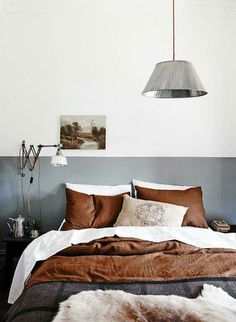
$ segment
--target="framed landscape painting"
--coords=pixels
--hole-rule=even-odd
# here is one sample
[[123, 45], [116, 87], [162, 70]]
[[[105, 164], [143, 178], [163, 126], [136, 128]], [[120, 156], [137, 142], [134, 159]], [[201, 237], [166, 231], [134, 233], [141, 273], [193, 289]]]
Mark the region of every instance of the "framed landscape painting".
[[73, 115], [71, 116], [61, 116], [60, 133], [60, 142], [63, 146], [63, 149], [74, 149], [97, 150], [106, 149], [106, 116], [100, 115]]

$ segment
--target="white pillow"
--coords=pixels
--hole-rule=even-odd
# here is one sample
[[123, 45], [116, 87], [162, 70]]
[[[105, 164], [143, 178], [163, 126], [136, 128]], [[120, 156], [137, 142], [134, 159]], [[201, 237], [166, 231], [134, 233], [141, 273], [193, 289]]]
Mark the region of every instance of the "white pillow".
[[134, 188], [135, 194], [136, 197], [136, 191], [135, 186], [137, 186], [151, 189], [168, 190], [185, 190], [191, 188], [193, 188], [193, 186], [185, 186], [173, 185], [161, 184], [149, 182], [140, 181], [135, 179], [133, 179], [132, 182]]
[[188, 209], [189, 208], [171, 204], [153, 201], [132, 198], [126, 195], [124, 198], [123, 206], [121, 211], [114, 226], [157, 226], [180, 227], [182, 224], [184, 216]]
[[[131, 184], [127, 185], [116, 185], [112, 186], [102, 185], [96, 185], [78, 184], [66, 183], [66, 188], [82, 193], [84, 193], [90, 195], [92, 194], [97, 195], [112, 196], [117, 195], [128, 192], [131, 194]], [[60, 231], [62, 226], [65, 221], [65, 218], [60, 225], [58, 229]]]
[[65, 220], [64, 218], [60, 225], [58, 229], [60, 231], [65, 221]]
[[89, 195], [93, 194], [96, 195], [111, 196], [121, 194], [127, 192], [129, 192], [131, 195], [131, 184], [127, 185], [116, 185], [112, 186], [102, 185], [96, 185], [78, 184], [66, 183], [66, 188], [82, 193], [84, 193]]

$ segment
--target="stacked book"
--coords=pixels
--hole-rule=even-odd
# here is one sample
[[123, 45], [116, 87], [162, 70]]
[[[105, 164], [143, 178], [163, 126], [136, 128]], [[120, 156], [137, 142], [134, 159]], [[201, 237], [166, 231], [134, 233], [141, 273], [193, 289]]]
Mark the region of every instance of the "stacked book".
[[217, 231], [222, 232], [229, 232], [230, 230], [230, 225], [223, 220], [213, 220], [210, 225], [211, 225], [212, 228]]

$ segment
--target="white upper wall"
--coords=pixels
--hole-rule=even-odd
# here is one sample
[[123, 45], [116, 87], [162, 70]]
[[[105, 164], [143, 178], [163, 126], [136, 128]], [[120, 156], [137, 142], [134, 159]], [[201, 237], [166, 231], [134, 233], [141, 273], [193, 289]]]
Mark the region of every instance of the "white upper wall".
[[[176, 0], [176, 58], [190, 60], [198, 71], [200, 77], [209, 93], [206, 97], [187, 99], [154, 99], [142, 97], [141, 93], [157, 62], [171, 59], [172, 46], [171, 31], [171, 0], [1, 0], [0, 5], [0, 100], [1, 118], [0, 135], [1, 139], [0, 156], [16, 156], [23, 138], [29, 144], [53, 144], [59, 141], [59, 125], [60, 115], [82, 115], [86, 114], [107, 115], [107, 151], [66, 151], [67, 155], [129, 156], [236, 156], [236, 35], [236, 0]], [[52, 150], [44, 150], [42, 154], [50, 155]]]

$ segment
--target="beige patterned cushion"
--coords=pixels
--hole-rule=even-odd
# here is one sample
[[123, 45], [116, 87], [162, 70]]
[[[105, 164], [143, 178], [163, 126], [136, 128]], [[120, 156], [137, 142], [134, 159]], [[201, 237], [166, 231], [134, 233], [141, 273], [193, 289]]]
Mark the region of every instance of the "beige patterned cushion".
[[122, 209], [120, 213], [114, 226], [159, 226], [180, 227], [182, 223], [184, 215], [188, 209], [187, 207], [179, 206], [171, 204], [159, 202], [137, 199], [132, 198], [128, 196], [124, 196], [124, 200]]

